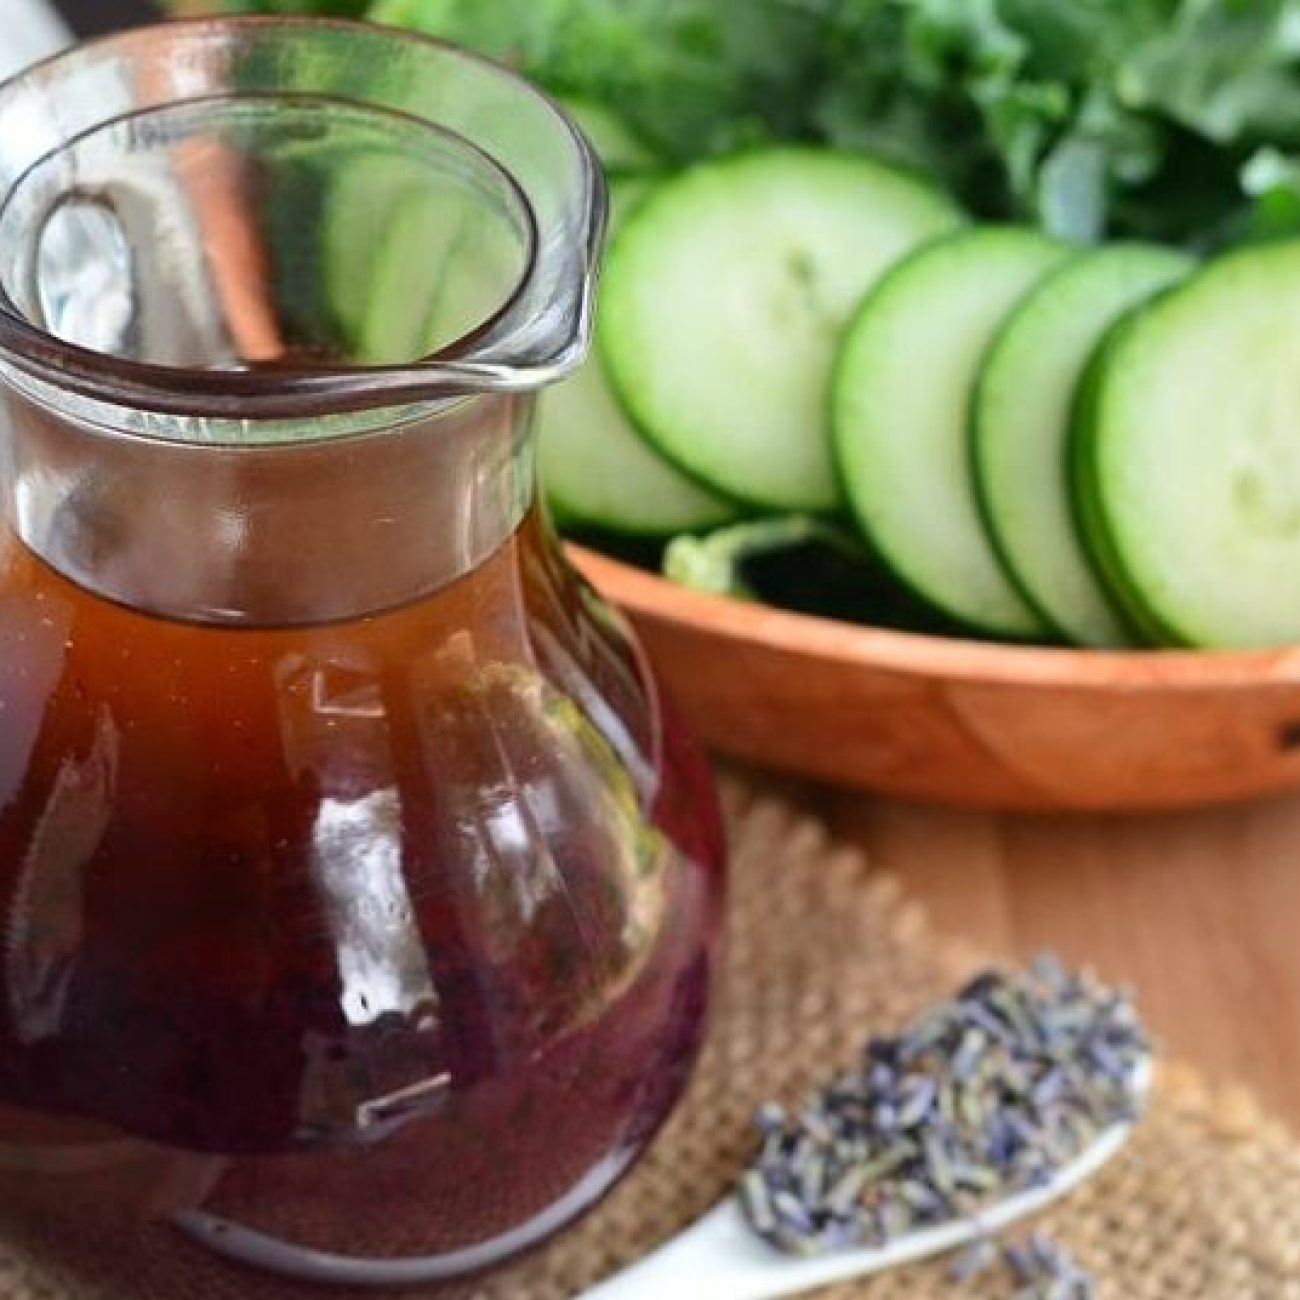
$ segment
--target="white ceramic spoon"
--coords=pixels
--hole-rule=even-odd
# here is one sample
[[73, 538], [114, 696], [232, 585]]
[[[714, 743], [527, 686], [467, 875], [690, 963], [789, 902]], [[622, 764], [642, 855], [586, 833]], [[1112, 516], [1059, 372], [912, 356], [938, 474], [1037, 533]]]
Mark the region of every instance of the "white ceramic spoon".
[[[582, 1294], [579, 1300], [772, 1300], [896, 1268], [964, 1247], [1036, 1213], [1079, 1186], [1118, 1154], [1132, 1133], [1133, 1125], [1118, 1125], [1102, 1133], [1080, 1157], [1060, 1170], [1048, 1185], [1008, 1197], [982, 1211], [978, 1218], [956, 1221], [904, 1235], [885, 1247], [852, 1249], [807, 1259], [785, 1255], [761, 1240], [745, 1222], [738, 1200], [733, 1196], [673, 1240], [633, 1266]], [[1140, 1104], [1150, 1091], [1153, 1070], [1149, 1061], [1139, 1066], [1133, 1087]]]

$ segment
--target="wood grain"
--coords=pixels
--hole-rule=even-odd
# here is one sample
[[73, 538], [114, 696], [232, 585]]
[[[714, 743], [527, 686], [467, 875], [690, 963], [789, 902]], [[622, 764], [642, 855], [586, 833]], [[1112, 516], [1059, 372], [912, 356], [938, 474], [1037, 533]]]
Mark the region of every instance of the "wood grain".
[[864, 628], [683, 590], [655, 576], [577, 549], [572, 554], [595, 584], [629, 613], [667, 684], [700, 736], [722, 753], [767, 767], [869, 789], [972, 806], [1035, 810], [1197, 807], [1300, 785], [1300, 649], [1220, 654], [1140, 652], [1122, 654], [1003, 646]]
[[801, 786], [798, 796], [825, 816], [841, 836], [867, 849], [878, 869], [898, 875], [909, 892], [927, 905], [938, 928], [994, 950], [1028, 955], [1047, 947], [1137, 988], [1146, 1016], [1169, 1051], [1221, 1083], [1248, 1083], [1265, 1103], [1300, 1131], [1300, 798], [1291, 797], [1223, 810], [1135, 817], [1004, 815], [939, 808]]
[[835, 782], [1032, 812], [943, 807], [789, 781], [781, 782], [927, 906], [940, 929], [993, 951], [1028, 955], [1045, 947], [1137, 988], [1148, 1020], [1169, 1050], [1222, 1083], [1244, 1082], [1300, 1132], [1300, 794], [1226, 807], [1123, 816], [1076, 809], [1192, 805], [1300, 783], [1300, 650], [1226, 655], [1102, 654], [1008, 648], [873, 631], [697, 595], [599, 557], [578, 553], [581, 568], [630, 613], [658, 667], [695, 728], [720, 753]]

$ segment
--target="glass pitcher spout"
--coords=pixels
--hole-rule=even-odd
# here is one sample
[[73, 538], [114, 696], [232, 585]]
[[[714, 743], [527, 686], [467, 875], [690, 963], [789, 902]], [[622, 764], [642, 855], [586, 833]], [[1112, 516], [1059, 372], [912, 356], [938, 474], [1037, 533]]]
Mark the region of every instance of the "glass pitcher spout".
[[471, 571], [519, 527], [533, 490], [530, 406], [535, 392], [581, 363], [589, 341], [594, 276], [605, 222], [604, 179], [585, 139], [551, 101], [507, 70], [438, 42], [358, 23], [250, 19], [175, 23], [111, 38], [58, 57], [0, 88], [0, 245], [14, 252], [0, 271], [0, 371], [14, 412], [4, 480], [19, 537], [58, 572], [108, 598], [173, 618], [235, 624], [301, 624], [357, 616], [417, 599]]
[[249, 20], [182, 22], [114, 37], [53, 60], [0, 88], [0, 242], [13, 252], [0, 276], [0, 351], [20, 381], [51, 383], [102, 404], [178, 416], [284, 421], [489, 393], [529, 393], [578, 366], [589, 343], [594, 273], [605, 224], [604, 178], [583, 136], [546, 97], [501, 67], [434, 41], [339, 21]]

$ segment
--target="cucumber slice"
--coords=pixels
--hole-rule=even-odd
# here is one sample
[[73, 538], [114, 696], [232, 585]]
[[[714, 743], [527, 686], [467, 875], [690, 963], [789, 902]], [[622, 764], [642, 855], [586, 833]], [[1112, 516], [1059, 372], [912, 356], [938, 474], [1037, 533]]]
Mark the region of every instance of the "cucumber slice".
[[1195, 260], [1172, 250], [1142, 245], [1120, 245], [1086, 254], [1050, 275], [1014, 312], [990, 351], [976, 389], [973, 427], [976, 482], [989, 531], [1009, 571], [1030, 603], [1069, 640], [1081, 645], [1105, 647], [1130, 644], [1133, 637], [1094, 572], [1078, 534], [1068, 483], [1068, 444], [1074, 400], [1083, 372], [1099, 341], [1124, 313], [1190, 274]]
[[634, 536], [667, 536], [710, 529], [738, 516], [738, 506], [692, 481], [650, 447], [630, 423], [615, 399], [597, 357], [592, 357], [577, 374], [543, 395], [539, 420], [539, 458], [541, 478], [548, 499], [563, 528], [594, 528]]
[[431, 331], [429, 317], [434, 304], [442, 302], [442, 281], [454, 262], [456, 247], [466, 226], [466, 211], [461, 205], [445, 203], [441, 197], [415, 192], [404, 196], [394, 207], [385, 226], [381, 229], [372, 266], [365, 307], [357, 326], [355, 357], [361, 364], [378, 366], [411, 362], [432, 350], [424, 345]]
[[1192, 280], [1129, 317], [1107, 344], [1087, 379], [1076, 431], [1076, 482], [1086, 534], [1134, 617], [1172, 642], [1202, 648], [1259, 647], [1300, 642], [1300, 314], [1300, 240], [1254, 247], [1224, 257]]
[[511, 214], [493, 207], [471, 178], [449, 171], [424, 175], [419, 183], [398, 196], [378, 237], [363, 311], [358, 325], [354, 354], [362, 364], [377, 366], [408, 363], [448, 346], [490, 318], [525, 272], [527, 254]]
[[354, 357], [359, 353], [363, 322], [371, 305], [373, 276], [383, 234], [403, 196], [418, 188], [419, 178], [407, 158], [397, 155], [363, 153], [338, 171], [328, 201], [322, 241], [328, 298], [345, 341]]
[[968, 429], [974, 382], [990, 342], [1008, 312], [1039, 280], [1074, 254], [1069, 247], [1029, 230], [988, 227], [949, 237], [917, 253], [892, 272], [867, 299], [849, 329], [837, 363], [832, 402], [834, 441], [850, 504], [868, 539], [900, 579], [921, 597], [964, 624], [991, 634], [1017, 639], [1043, 638], [1050, 631], [1004, 573], [981, 521], [971, 474]]
[[[688, 478], [662, 456], [637, 432], [615, 399], [598, 354], [594, 354], [576, 375], [554, 387], [541, 398], [539, 418], [539, 459], [541, 479], [548, 501], [562, 527], [597, 529], [628, 536], [662, 537], [711, 529], [737, 517], [739, 507]], [[652, 189], [650, 182], [627, 180], [611, 184], [610, 228], [615, 231]], [[597, 312], [597, 329], [603, 328], [603, 313]]]
[[600, 344], [611, 381], [634, 422], [664, 455], [723, 494], [776, 510], [832, 510], [841, 502], [825, 434], [825, 401], [829, 371], [840, 329], [862, 295], [888, 266], [917, 244], [958, 224], [959, 215], [948, 199], [911, 177], [862, 157], [794, 146], [767, 149], [699, 166], [666, 183], [640, 208], [613, 242], [606, 272]]
[[605, 106], [589, 100], [561, 97], [561, 105], [586, 134], [610, 178], [639, 177], [659, 174], [667, 170], [664, 161], [635, 131], [621, 116]]
[[1100, 376], [1109, 364], [1110, 358], [1131, 329], [1139, 313], [1135, 311], [1121, 320], [1105, 338], [1089, 363], [1077, 395], [1069, 445], [1068, 478], [1080, 537], [1105, 587], [1141, 640], [1153, 645], [1166, 645], [1178, 641], [1174, 634], [1150, 615], [1135, 591], [1107, 532], [1097, 499], [1090, 467], [1090, 431], [1096, 418]]

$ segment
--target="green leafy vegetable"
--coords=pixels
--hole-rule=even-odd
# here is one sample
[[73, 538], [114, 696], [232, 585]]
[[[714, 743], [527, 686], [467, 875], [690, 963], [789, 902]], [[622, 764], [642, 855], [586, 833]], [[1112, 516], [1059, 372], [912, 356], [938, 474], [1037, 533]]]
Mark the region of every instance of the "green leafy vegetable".
[[675, 539], [667, 547], [663, 566], [665, 575], [680, 585], [703, 592], [745, 599], [758, 599], [744, 567], [761, 556], [812, 543], [823, 543], [856, 555], [862, 551], [860, 543], [830, 524], [811, 516], [790, 515], [764, 518], [728, 526], [703, 536], [686, 535]]
[[371, 17], [457, 41], [512, 62], [556, 92], [616, 106], [664, 155], [684, 162], [775, 135], [798, 135], [804, 125], [803, 89], [813, 78], [823, 32], [822, 11], [832, 8], [829, 0], [532, 0], [379, 0]]
[[[798, 514], [760, 518], [727, 526], [701, 536], [681, 536], [670, 542], [662, 558], [663, 573], [676, 583], [694, 590], [872, 626], [949, 635], [958, 632], [954, 625], [900, 587], [857, 537], [831, 521]], [[650, 557], [632, 556], [633, 563]]]
[[[1294, 183], [1253, 189], [1244, 171], [1264, 148], [1292, 157], [1300, 152], [1300, 0], [375, 0], [370, 16], [449, 38], [511, 61], [555, 91], [615, 106], [667, 157], [685, 162], [766, 139], [823, 140], [917, 168], [944, 183], [980, 216], [1036, 220], [1052, 233], [1082, 240], [1118, 234], [1206, 247], [1257, 234], [1300, 230]], [[358, 0], [226, 0], [228, 7], [356, 12]]]
[[1247, 193], [1254, 197], [1253, 222], [1250, 234], [1259, 238], [1284, 237], [1300, 230], [1300, 154], [1287, 156], [1271, 146], [1260, 150], [1246, 165], [1242, 173], [1243, 183]]
[[1289, 148], [1300, 128], [1300, 0], [847, 0], [837, 19], [837, 61], [818, 110], [820, 128], [832, 141], [894, 152], [944, 180], [983, 215], [1036, 218], [1049, 232], [1071, 238], [1098, 239], [1109, 233], [1202, 245], [1223, 242], [1249, 224], [1253, 199], [1243, 188], [1240, 169], [1264, 143]]

